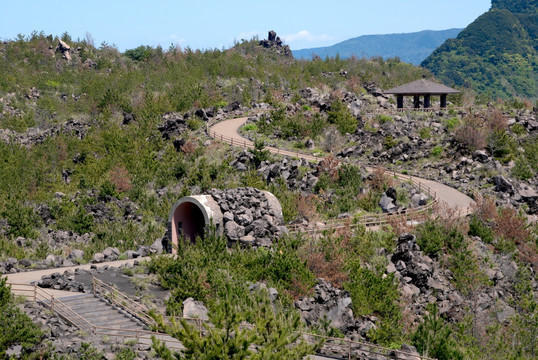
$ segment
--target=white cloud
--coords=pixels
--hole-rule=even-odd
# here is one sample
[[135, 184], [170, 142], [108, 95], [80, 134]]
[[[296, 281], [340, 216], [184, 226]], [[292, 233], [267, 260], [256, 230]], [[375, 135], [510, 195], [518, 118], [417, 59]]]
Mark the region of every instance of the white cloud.
[[318, 35], [312, 34], [306, 30], [302, 30], [294, 34], [290, 34], [284, 35], [282, 37], [286, 43], [290, 43], [294, 42], [301, 43], [307, 42], [308, 43], [312, 43], [332, 40], [333, 38], [329, 35], [324, 34]]

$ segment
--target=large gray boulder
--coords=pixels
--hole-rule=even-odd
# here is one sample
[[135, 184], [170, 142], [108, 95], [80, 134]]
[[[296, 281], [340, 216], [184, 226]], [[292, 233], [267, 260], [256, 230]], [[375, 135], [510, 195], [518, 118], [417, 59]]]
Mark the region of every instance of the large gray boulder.
[[209, 320], [208, 314], [208, 310], [201, 301], [196, 301], [192, 298], [187, 298], [183, 303], [183, 318], [193, 318], [200, 319], [205, 321]]
[[397, 210], [397, 206], [394, 204], [394, 200], [385, 193], [383, 193], [382, 197], [379, 203], [379, 207], [380, 205], [384, 213], [389, 213], [393, 212]]

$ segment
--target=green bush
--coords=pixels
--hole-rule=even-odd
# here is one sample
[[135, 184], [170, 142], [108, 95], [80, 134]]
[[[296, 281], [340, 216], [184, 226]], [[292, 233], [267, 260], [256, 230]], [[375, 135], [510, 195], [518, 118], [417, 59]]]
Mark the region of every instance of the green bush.
[[513, 168], [511, 170], [512, 175], [517, 178], [522, 180], [526, 180], [530, 179], [534, 176], [534, 172], [532, 168], [524, 156], [519, 156], [521, 157], [516, 158]]
[[341, 100], [336, 100], [331, 103], [331, 108], [328, 112], [328, 120], [330, 124], [335, 124], [340, 133], [344, 134], [348, 133], [353, 134], [358, 126], [358, 122], [356, 118], [352, 115], [347, 107]]
[[438, 157], [443, 153], [443, 149], [442, 146], [438, 146], [440, 145], [436, 146], [430, 151], [430, 155], [434, 157]]
[[381, 114], [376, 116], [376, 120], [378, 124], [382, 125], [393, 121], [392, 117], [385, 115]]
[[449, 118], [443, 121], [445, 126], [449, 132], [453, 131], [459, 124], [460, 123], [458, 118], [456, 117], [451, 117], [453, 118]]
[[129, 58], [136, 61], [142, 61], [147, 60], [151, 57], [153, 53], [153, 49], [149, 46], [139, 46], [138, 48], [126, 50], [124, 54]]
[[382, 318], [380, 327], [367, 335], [375, 342], [385, 345], [389, 345], [392, 343], [399, 343], [401, 336], [401, 312], [398, 306], [399, 293], [397, 288], [397, 284], [394, 278], [394, 273], [384, 277], [374, 270], [364, 268], [357, 264], [351, 264], [349, 274], [349, 282], [344, 284], [345, 289], [349, 291], [352, 299], [354, 313], [361, 316], [376, 315]]
[[0, 278], [0, 329], [1, 333], [0, 338], [0, 357], [6, 358], [6, 352], [11, 346], [20, 344], [26, 353], [34, 346], [41, 342], [42, 333], [38, 326], [32, 323], [31, 319], [13, 303], [13, 296], [10, 287], [6, 282], [6, 278]]
[[398, 143], [398, 141], [391, 135], [387, 135], [386, 137], [385, 135], [383, 146], [384, 144], [385, 149], [390, 149], [397, 145]]
[[440, 253], [444, 246], [447, 234], [446, 230], [444, 226], [434, 221], [431, 220], [421, 224], [417, 227], [417, 243], [422, 251], [427, 254], [431, 256], [436, 256]]
[[464, 359], [463, 354], [459, 351], [456, 340], [452, 335], [452, 330], [439, 315], [437, 303], [428, 304], [426, 309], [429, 313], [424, 316], [424, 321], [418, 327], [412, 336], [413, 344], [423, 356], [430, 357], [440, 360], [453, 360]]
[[421, 139], [429, 139], [431, 136], [431, 129], [429, 128], [424, 127], [419, 130], [419, 135]]
[[519, 123], [513, 124], [510, 128], [514, 134], [520, 136], [524, 134], [526, 134], [526, 130], [524, 126]]
[[37, 236], [36, 228], [41, 222], [41, 220], [31, 207], [23, 205], [16, 200], [11, 202], [10, 206], [0, 213], [0, 215], [8, 220], [9, 229], [6, 234], [14, 238], [21, 236], [27, 238], [33, 238]]
[[472, 236], [476, 236], [480, 237], [483, 242], [489, 244], [493, 243], [495, 239], [494, 233], [492, 229], [475, 215], [473, 215], [469, 222], [469, 230], [468, 234]]

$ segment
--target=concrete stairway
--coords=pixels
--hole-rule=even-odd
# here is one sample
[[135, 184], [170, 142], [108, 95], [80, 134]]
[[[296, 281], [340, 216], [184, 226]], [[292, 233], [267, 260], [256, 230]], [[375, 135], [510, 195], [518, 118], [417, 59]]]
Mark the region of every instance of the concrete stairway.
[[100, 298], [96, 297], [92, 294], [82, 294], [62, 298], [54, 304], [54, 311], [70, 322], [77, 326], [89, 334], [101, 335], [115, 338], [122, 342], [130, 340], [136, 340], [140, 343], [148, 345], [152, 343], [151, 336], [153, 335], [160, 340], [165, 342], [170, 349], [179, 350], [185, 349], [177, 339], [165, 334], [151, 334], [151, 330], [141, 321], [132, 315]]

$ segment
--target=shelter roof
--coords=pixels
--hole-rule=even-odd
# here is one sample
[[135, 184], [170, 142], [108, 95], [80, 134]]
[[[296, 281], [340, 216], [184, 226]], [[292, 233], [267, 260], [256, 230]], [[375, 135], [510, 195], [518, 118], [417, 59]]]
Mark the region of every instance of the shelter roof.
[[447, 86], [424, 79], [420, 79], [415, 81], [390, 89], [384, 92], [385, 94], [406, 95], [425, 95], [423, 94], [436, 95], [449, 94], [460, 93], [456, 90]]

